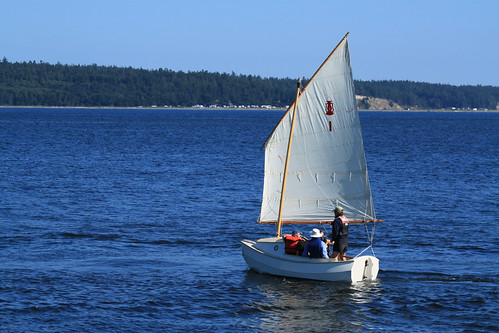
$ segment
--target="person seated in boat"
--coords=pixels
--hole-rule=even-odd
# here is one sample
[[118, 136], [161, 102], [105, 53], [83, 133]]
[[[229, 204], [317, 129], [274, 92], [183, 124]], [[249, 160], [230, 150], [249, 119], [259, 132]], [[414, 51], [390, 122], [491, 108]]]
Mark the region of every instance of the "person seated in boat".
[[344, 215], [343, 208], [339, 206], [334, 209], [335, 219], [331, 224], [332, 230], [331, 238], [331, 242], [333, 245], [333, 252], [331, 257], [340, 261], [347, 260], [346, 253], [348, 249], [348, 229], [349, 223], [348, 219]]
[[327, 252], [326, 244], [321, 239], [322, 235], [319, 229], [314, 228], [310, 234], [311, 239], [306, 245], [304, 251], [302, 255], [306, 257], [315, 258], [329, 258]]
[[291, 235], [285, 235], [283, 238], [285, 242], [285, 253], [295, 255], [302, 255], [303, 252], [306, 245], [307, 240], [303, 237], [302, 236], [300, 231], [296, 230], [294, 230]]
[[328, 245], [332, 244], [330, 239], [327, 238], [323, 230], [320, 230], [321, 236], [321, 240], [325, 243], [327, 252], [329, 255], [329, 252], [330, 246]]

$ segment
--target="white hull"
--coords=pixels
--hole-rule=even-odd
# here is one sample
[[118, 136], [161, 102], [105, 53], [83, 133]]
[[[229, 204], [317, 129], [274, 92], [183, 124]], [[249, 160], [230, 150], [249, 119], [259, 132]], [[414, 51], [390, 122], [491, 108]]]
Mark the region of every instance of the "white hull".
[[249, 267], [259, 272], [264, 273], [281, 276], [318, 280], [327, 281], [338, 281], [357, 282], [365, 280], [371, 281], [376, 279], [379, 269], [379, 260], [373, 256], [362, 256], [346, 261], [336, 261], [332, 259], [317, 259], [285, 254], [284, 249], [284, 242], [282, 238], [278, 237], [260, 239], [256, 241], [246, 240], [241, 241], [242, 245], [242, 253], [245, 260]]

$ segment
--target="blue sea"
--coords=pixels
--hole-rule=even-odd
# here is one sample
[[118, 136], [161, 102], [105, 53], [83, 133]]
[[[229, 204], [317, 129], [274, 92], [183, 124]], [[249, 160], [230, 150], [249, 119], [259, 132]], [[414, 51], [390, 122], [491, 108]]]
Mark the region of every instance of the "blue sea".
[[[499, 113], [360, 112], [366, 156], [377, 217], [385, 221], [375, 228], [374, 251], [380, 262], [378, 281], [353, 284], [311, 281], [265, 275], [249, 270], [241, 255], [240, 240], [272, 236], [276, 227], [256, 224], [262, 194], [264, 153], [259, 149], [282, 115], [284, 111], [119, 109], [0, 108], [0, 332], [160, 332], [164, 331], [277, 332], [488, 332], [499, 331]], [[351, 227], [349, 256], [362, 251], [368, 242], [364, 227]]]

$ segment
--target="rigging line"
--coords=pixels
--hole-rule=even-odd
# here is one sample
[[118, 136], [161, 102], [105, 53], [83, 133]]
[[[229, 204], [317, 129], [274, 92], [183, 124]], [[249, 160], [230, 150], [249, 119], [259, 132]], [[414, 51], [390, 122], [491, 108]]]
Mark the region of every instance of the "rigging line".
[[376, 219], [368, 214], [367, 213], [355, 208], [356, 207], [351, 206], [346, 203], [343, 205], [353, 211], [355, 211], [364, 216], [364, 218], [368, 218], [374, 220]]
[[[368, 249], [371, 248], [372, 250], [372, 246], [369, 246], [367, 247], [355, 256], [354, 258], [357, 258], [358, 257]], [[373, 253], [374, 255], [374, 252]]]
[[369, 232], [369, 228], [367, 223], [366, 222], [365, 226], [368, 240], [371, 246], [373, 245], [374, 235], [375, 224], [374, 222], [371, 230], [371, 232]]
[[[373, 254], [374, 257], [375, 255], [373, 245], [374, 234], [375, 224], [374, 222], [373, 225], [371, 233], [369, 233], [368, 225], [366, 223], [365, 225], [366, 231], [368, 238], [368, 240], [370, 244], [368, 248], [371, 248], [371, 250]], [[365, 251], [365, 250], [361, 252], [361, 253]]]
[[374, 235], [375, 227], [375, 223], [373, 223], [371, 234], [371, 242], [370, 240], [371, 246], [373, 245]]
[[366, 224], [365, 223], [365, 228], [367, 236], [368, 242], [369, 240], [369, 245], [372, 246], [372, 244], [370, 234], [368, 229], [368, 225]]
[[370, 245], [363, 250], [355, 256], [355, 258], [359, 257], [362, 254], [368, 249], [370, 248], [374, 257], [376, 257], [373, 246], [373, 241], [375, 224], [373, 224], [372, 231], [370, 235], [369, 232], [367, 224], [365, 224], [366, 230], [368, 237], [369, 242], [370, 240]]
[[[376, 255], [375, 255], [373, 246], [372, 241], [370, 247], [374, 257], [376, 257]], [[374, 227], [373, 225], [372, 237], [374, 234]]]
[[326, 238], [327, 236], [326, 235], [327, 229], [325, 228], [325, 224], [320, 225], [323, 227], [325, 234]]

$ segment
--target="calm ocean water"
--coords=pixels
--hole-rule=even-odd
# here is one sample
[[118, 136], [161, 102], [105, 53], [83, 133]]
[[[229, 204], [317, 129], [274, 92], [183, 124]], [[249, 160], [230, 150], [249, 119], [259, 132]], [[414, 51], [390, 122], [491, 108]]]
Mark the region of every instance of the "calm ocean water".
[[[264, 154], [259, 148], [284, 112], [277, 111], [135, 110], [87, 109], [0, 109], [0, 332], [116, 332], [196, 330], [201, 331], [297, 332], [302, 331], [331, 332], [403, 331], [422, 332], [490, 332], [499, 330], [499, 218], [499, 113], [439, 113], [361, 112], [365, 148], [377, 217], [386, 221], [376, 227], [374, 249], [382, 267], [377, 282], [353, 284], [308, 281], [263, 275], [248, 270], [240, 252], [240, 239], [255, 239], [273, 234], [276, 227], [256, 225], [262, 188]], [[352, 228], [350, 255], [363, 250], [367, 238], [362, 227]]]

